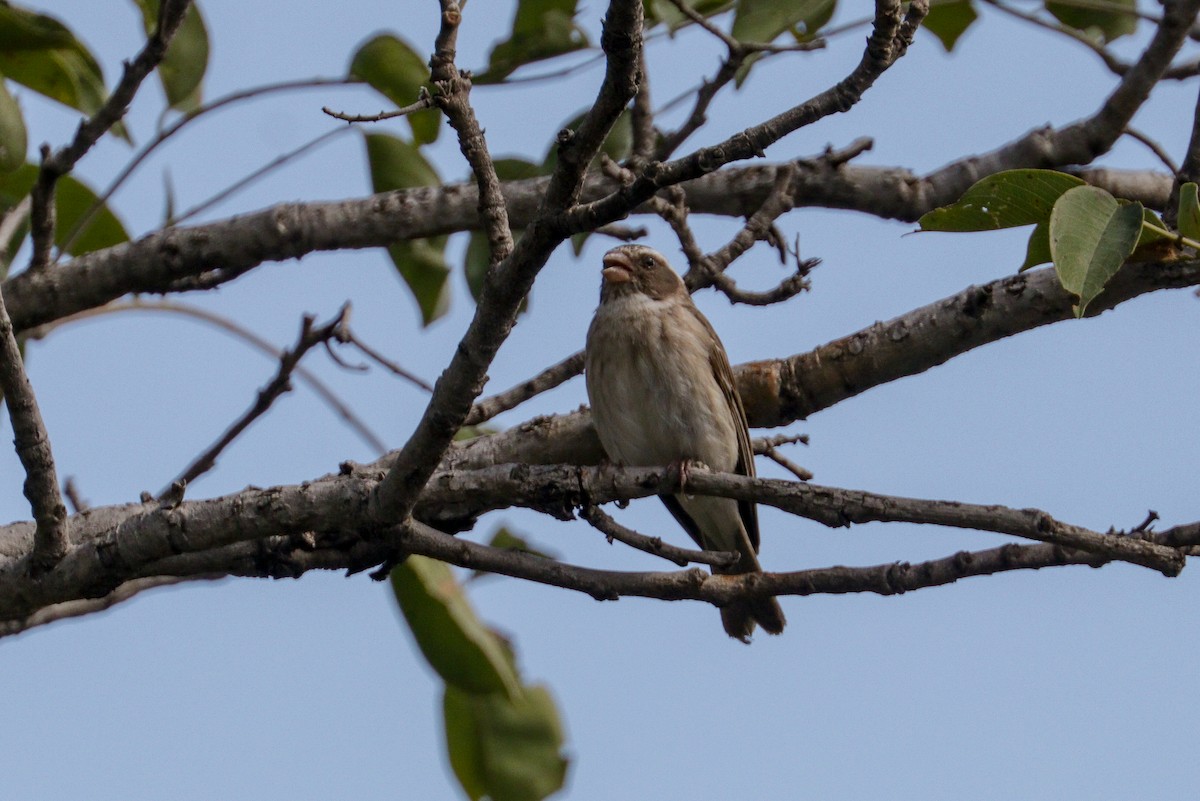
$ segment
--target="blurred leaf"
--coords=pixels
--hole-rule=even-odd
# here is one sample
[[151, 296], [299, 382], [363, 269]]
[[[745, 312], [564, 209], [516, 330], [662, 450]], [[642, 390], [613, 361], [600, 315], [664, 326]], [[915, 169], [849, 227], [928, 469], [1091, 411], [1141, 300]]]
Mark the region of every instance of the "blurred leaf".
[[486, 235], [481, 231], [471, 231], [464, 258], [464, 272], [470, 293], [473, 299], [478, 302], [481, 294], [485, 277], [490, 264], [490, 250]]
[[500, 526], [493, 534], [487, 544], [492, 547], [501, 549], [518, 551], [546, 558], [556, 558], [552, 553], [534, 547], [524, 538], [515, 534], [506, 526]]
[[1179, 206], [1177, 218], [1179, 232], [1188, 239], [1200, 240], [1200, 202], [1198, 202], [1198, 194], [1197, 183], [1187, 182], [1180, 187]]
[[994, 230], [1047, 222], [1055, 202], [1065, 192], [1084, 183], [1080, 178], [1049, 170], [1019, 169], [1000, 172], [982, 179], [967, 190], [959, 201], [954, 204], [930, 211], [920, 218], [919, 225], [923, 231], [960, 232]]
[[951, 51], [961, 36], [977, 18], [977, 14], [973, 7], [971, 0], [954, 0], [950, 2], [931, 4], [929, 12], [921, 26], [936, 36], [947, 52]]
[[[628, 157], [632, 146], [632, 124], [630, 115], [627, 111], [623, 111], [615, 122], [601, 147], [601, 151], [615, 161], [619, 162]], [[543, 174], [551, 174], [557, 165], [558, 145], [552, 143], [543, 162], [542, 170]], [[560, 127], [574, 131], [578, 129], [586, 114], [584, 110]]]
[[102, 71], [97, 61], [64, 25], [52, 17], [9, 5], [0, 3], [0, 74], [52, 99], [90, 115], [103, 105], [106, 92]]
[[[672, 33], [683, 27], [692, 23], [691, 19], [678, 10], [674, 5], [667, 0], [644, 0], [645, 27], [648, 29], [660, 23], [665, 23]], [[733, 0], [697, 0], [688, 4], [691, 8], [706, 18], [711, 17], [729, 10], [734, 6]]]
[[1101, 43], [1107, 43], [1121, 36], [1134, 33], [1137, 27], [1136, 0], [1108, 0], [1104, 5], [1116, 7], [1112, 9], [1088, 8], [1068, 2], [1054, 2], [1047, 0], [1044, 5], [1053, 16], [1065, 25], [1092, 35]]
[[[209, 56], [209, 41], [206, 27], [196, 2], [192, 1], [186, 12], [183, 20], [158, 68], [158, 74], [169, 104], [172, 108], [183, 111], [195, 110], [200, 104], [202, 95], [201, 86], [207, 68]], [[161, 0], [134, 0], [142, 13], [145, 30], [148, 36], [155, 30]]]
[[588, 39], [583, 30], [574, 22], [577, 0], [519, 0], [509, 38], [495, 46], [490, 52], [488, 69], [474, 78], [476, 84], [499, 83], [519, 67], [588, 47]]
[[450, 268], [445, 259], [444, 251], [449, 237], [439, 236], [401, 242], [388, 246], [388, 252], [398, 271], [415, 298], [422, 316], [422, 323], [427, 326], [444, 315], [449, 310], [450, 296]]
[[447, 686], [443, 702], [447, 744], [452, 769], [471, 799], [489, 798], [493, 801], [539, 801], [562, 788], [569, 760], [562, 755], [563, 737], [562, 727], [552, 696], [543, 685], [526, 686], [516, 697], [507, 699], [499, 695], [473, 695]]
[[164, 214], [162, 227], [168, 227], [174, 224], [177, 207], [176, 194], [169, 170], [164, 170], [163, 177], [164, 201]]
[[[96, 201], [97, 197], [94, 191], [71, 175], [67, 175], [58, 180], [55, 191], [57, 224], [55, 231], [55, 244], [61, 247], [69, 233]], [[91, 221], [74, 240], [68, 251], [72, 255], [80, 255], [128, 241], [129, 237], [122, 223], [105, 204], [93, 216]], [[5, 211], [14, 207], [30, 192], [38, 174], [38, 166], [27, 163], [11, 173], [0, 175], [0, 208]]]
[[1130, 260], [1151, 261], [1161, 261], [1170, 260], [1178, 257], [1179, 253], [1175, 238], [1157, 230], [1152, 230], [1148, 225], [1159, 229], [1168, 230], [1165, 224], [1159, 216], [1149, 208], [1144, 208], [1143, 213], [1143, 223], [1138, 241]]
[[519, 681], [513, 664], [502, 641], [477, 618], [449, 566], [436, 560], [413, 555], [391, 570], [391, 584], [401, 611], [426, 659], [448, 686], [467, 693], [493, 694], [500, 698], [520, 695]]
[[498, 179], [504, 181], [530, 179], [544, 175], [548, 173], [544, 166], [525, 159], [513, 157], [495, 159], [494, 164]]
[[769, 43], [780, 35], [798, 25], [803, 25], [805, 34], [810, 35], [831, 16], [837, 0], [740, 0], [736, 8], [731, 33], [734, 38], [744, 42]]
[[10, 93], [2, 76], [0, 76], [0, 173], [11, 172], [25, 163], [27, 147], [27, 134], [20, 106]]
[[501, 429], [485, 424], [464, 426], [455, 433], [454, 442], [468, 441], [483, 436], [487, 436], [499, 432]]
[[[447, 236], [397, 242], [387, 249], [395, 266], [416, 300], [422, 315], [423, 324], [427, 325], [444, 314], [449, 305], [449, 267], [445, 261], [444, 254]], [[373, 188], [376, 193], [411, 187], [440, 185], [441, 181], [435, 170], [424, 157], [417, 146], [397, 137], [385, 134], [366, 134], [365, 139]]]
[[[430, 82], [430, 71], [424, 59], [405, 42], [392, 34], [379, 34], [363, 44], [353, 56], [349, 71], [350, 75], [363, 80], [390, 100], [399, 108], [411, 105], [418, 100], [420, 90]], [[441, 111], [435, 108], [409, 114], [406, 118], [417, 144], [427, 144], [436, 140], [440, 129]]]
[[1095, 298], [1132, 252], [1138, 240], [1143, 220], [1143, 206], [1139, 203], [1121, 204], [1106, 191], [1092, 186], [1082, 186], [1068, 190], [1055, 204], [1049, 221], [1050, 247], [1057, 273], [1064, 288], [1081, 299], [1075, 310], [1076, 317], [1081, 317], [1089, 303]]

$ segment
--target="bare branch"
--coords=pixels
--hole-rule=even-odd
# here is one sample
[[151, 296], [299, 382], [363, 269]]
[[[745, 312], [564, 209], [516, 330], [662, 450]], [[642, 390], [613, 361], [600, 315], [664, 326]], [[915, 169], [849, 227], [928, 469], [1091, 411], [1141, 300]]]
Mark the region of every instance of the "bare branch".
[[[393, 522], [404, 519], [470, 411], [472, 403], [481, 391], [488, 367], [513, 326], [520, 305], [553, 248], [569, 234], [564, 228], [543, 223], [540, 216], [524, 234], [519, 246], [510, 253], [491, 236], [499, 234], [487, 225], [494, 258], [502, 258], [486, 274], [483, 291], [474, 316], [450, 363], [435, 386], [434, 394], [412, 437], [398, 455], [386, 478], [375, 493], [376, 513], [382, 521]], [[640, 0], [613, 0], [606, 15], [602, 45], [608, 57], [608, 67], [596, 101], [576, 131], [568, 137], [560, 137], [558, 165], [550, 179], [542, 205], [546, 216], [577, 200], [586, 170], [614, 123], [635, 92], [637, 63], [641, 44], [642, 6]], [[493, 167], [484, 150], [479, 151], [480, 164], [468, 156], [480, 184], [481, 212], [508, 224]], [[452, 0], [444, 0], [443, 33], [451, 12], [458, 13]], [[468, 152], [469, 127], [458, 130], [464, 154]], [[444, 41], [439, 33], [439, 53]]]
[[70, 543], [67, 511], [60, 493], [50, 440], [38, 406], [35, 394], [25, 371], [22, 353], [15, 337], [2, 292], [0, 292], [0, 398], [8, 408], [17, 454], [26, 474], [22, 490], [29, 502], [36, 525], [36, 533], [30, 561], [31, 575], [39, 575], [50, 569], [67, 553]]
[[159, 132], [127, 163], [113, 180], [80, 217], [65, 236], [62, 251], [67, 252], [87, 225], [91, 222], [95, 215], [138, 167], [157, 149], [189, 123], [209, 113], [242, 101], [280, 92], [312, 88], [355, 85], [361, 82], [353, 78], [325, 78], [318, 77], [292, 81], [288, 81], [254, 87], [236, 92], [205, 104], [184, 114], [180, 119]]
[[[881, 322], [802, 354], [742, 364], [734, 371], [751, 427], [784, 426], [900, 377], [918, 374], [980, 346], [1051, 323], [1073, 319], [1074, 297], [1065, 292], [1052, 268], [1042, 268], [969, 288], [885, 322]], [[586, 412], [540, 418], [494, 435], [458, 445], [447, 455], [444, 467], [462, 469], [509, 462], [548, 464], [569, 461], [597, 464], [604, 454]], [[1200, 262], [1179, 261], [1125, 265], [1088, 309], [1087, 316], [1097, 315], [1130, 299], [1156, 290], [1200, 285]]]
[[535, 376], [505, 391], [481, 400], [474, 405], [464, 421], [464, 425], [477, 425], [491, 419], [501, 413], [513, 409], [528, 400], [559, 385], [583, 372], [584, 360], [584, 353], [580, 351], [547, 368]]
[[[608, 597], [630, 594], [662, 598], [661, 577], [578, 568], [541, 557], [477, 545], [415, 522], [380, 533], [371, 510], [371, 490], [378, 480], [353, 470], [296, 486], [250, 489], [222, 498], [166, 504], [149, 503], [93, 509], [72, 518], [76, 540], [56, 570], [33, 582], [24, 570], [33, 538], [30, 524], [0, 525], [0, 619], [23, 619], [45, 606], [110, 592], [132, 578], [164, 574], [165, 565], [185, 561], [189, 570], [208, 575], [231, 570], [213, 559], [259, 553], [264, 561], [253, 575], [261, 575], [267, 562], [287, 576], [318, 565], [302, 555], [324, 551], [322, 566], [370, 565], [362, 560], [384, 558], [393, 549]], [[696, 467], [688, 477], [688, 492], [754, 500], [834, 527], [873, 521], [906, 521], [996, 532], [1053, 543], [1055, 563], [1085, 562], [1098, 565], [1118, 558], [1174, 575], [1182, 567], [1185, 549], [1200, 543], [1200, 522], [1158, 533], [1102, 534], [1060, 522], [1041, 511], [905, 498], [793, 482], [714, 473]], [[562, 518], [585, 505], [680, 491], [680, 471], [663, 468], [612, 469], [551, 466], [504, 465], [477, 471], [450, 471], [437, 474], [427, 487], [421, 502], [444, 512], [456, 505], [474, 507], [522, 505]], [[709, 585], [698, 598], [716, 603], [759, 594], [806, 594], [837, 589], [807, 590], [796, 574], [771, 574], [761, 582]], [[865, 575], [850, 569], [856, 591], [876, 591], [861, 583]]]
[[694, 563], [723, 567], [730, 566], [738, 560], [738, 554], [734, 552], [706, 551], [682, 548], [664, 543], [661, 537], [652, 537], [639, 533], [620, 524], [596, 506], [585, 506], [580, 512], [581, 516], [595, 528], [605, 535], [610, 543], [615, 540], [647, 553], [662, 557], [681, 567]]
[[346, 112], [335, 111], [327, 106], [322, 107], [322, 112], [332, 117], [349, 123], [368, 122], [377, 122], [392, 119], [435, 107], [433, 96], [423, 93], [418, 100], [407, 106], [390, 111], [382, 111], [373, 115], [353, 115]]
[[[284, 353], [264, 338], [229, 318], [198, 307], [167, 300], [147, 301], [139, 297], [124, 302], [111, 304], [66, 317], [53, 324], [34, 329], [28, 333], [29, 339], [42, 339], [58, 326], [103, 315], [137, 311], [159, 312], [188, 317], [218, 328], [274, 359], [281, 359]], [[295, 375], [312, 389], [321, 400], [377, 454], [384, 454], [388, 449], [382, 439], [323, 381], [314, 373], [299, 365], [295, 368]]]
[[333, 320], [314, 329], [314, 318], [308, 314], [303, 318], [300, 335], [295, 346], [281, 355], [278, 369], [274, 377], [258, 391], [254, 403], [207, 449], [193, 460], [159, 496], [159, 500], [163, 500], [175, 485], [186, 486], [214, 467], [220, 454], [257, 419], [267, 412], [280, 396], [291, 390], [291, 377], [304, 355], [314, 347], [342, 335], [349, 308], [344, 305]]
[[1200, 96], [1198, 96], [1195, 108], [1191, 132], [1188, 145], [1181, 168], [1176, 171], [1164, 212], [1164, 220], [1172, 226], [1176, 225], [1177, 221], [1180, 190], [1183, 184], [1190, 182], [1200, 182]]
[[49, 623], [100, 612], [122, 603], [147, 590], [182, 583], [186, 581], [215, 580], [227, 578], [227, 574], [219, 573], [210, 575], [166, 576], [155, 576], [129, 580], [102, 598], [86, 598], [64, 602], [42, 608], [22, 619], [0, 621], [0, 637], [9, 636]]

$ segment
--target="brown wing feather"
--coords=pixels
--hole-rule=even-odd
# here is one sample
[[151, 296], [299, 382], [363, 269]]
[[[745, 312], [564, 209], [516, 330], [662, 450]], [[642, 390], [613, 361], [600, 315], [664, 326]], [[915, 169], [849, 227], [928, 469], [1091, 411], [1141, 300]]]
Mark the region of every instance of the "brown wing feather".
[[[710, 364], [714, 375], [735, 420], [738, 442], [738, 459], [734, 473], [756, 478], [756, 473], [747, 420], [742, 401], [738, 392], [728, 357], [714, 329], [701, 312], [692, 305], [689, 309], [711, 337], [716, 346], [710, 350]], [[760, 540], [756, 504], [738, 500], [739, 513], [754, 551], [758, 553]]]

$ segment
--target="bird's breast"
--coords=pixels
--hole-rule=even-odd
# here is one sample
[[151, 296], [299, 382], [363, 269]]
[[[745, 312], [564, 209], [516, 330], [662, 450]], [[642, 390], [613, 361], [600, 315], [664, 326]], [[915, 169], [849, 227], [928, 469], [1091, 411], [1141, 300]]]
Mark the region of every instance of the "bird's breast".
[[629, 466], [660, 466], [684, 459], [700, 460], [716, 470], [732, 471], [737, 462], [737, 437], [732, 410], [712, 371], [710, 334], [678, 299], [656, 300], [638, 293], [609, 300], [600, 306], [589, 330], [586, 355], [586, 382], [597, 432], [611, 459]]

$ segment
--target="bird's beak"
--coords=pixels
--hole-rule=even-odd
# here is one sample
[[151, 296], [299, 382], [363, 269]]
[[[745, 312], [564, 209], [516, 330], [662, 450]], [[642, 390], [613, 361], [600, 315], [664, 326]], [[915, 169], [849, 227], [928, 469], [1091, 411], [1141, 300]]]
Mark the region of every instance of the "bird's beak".
[[602, 273], [604, 281], [609, 284], [625, 283], [632, 280], [632, 265], [628, 257], [622, 253], [616, 252], [610, 252], [604, 256], [602, 262], [604, 266]]

